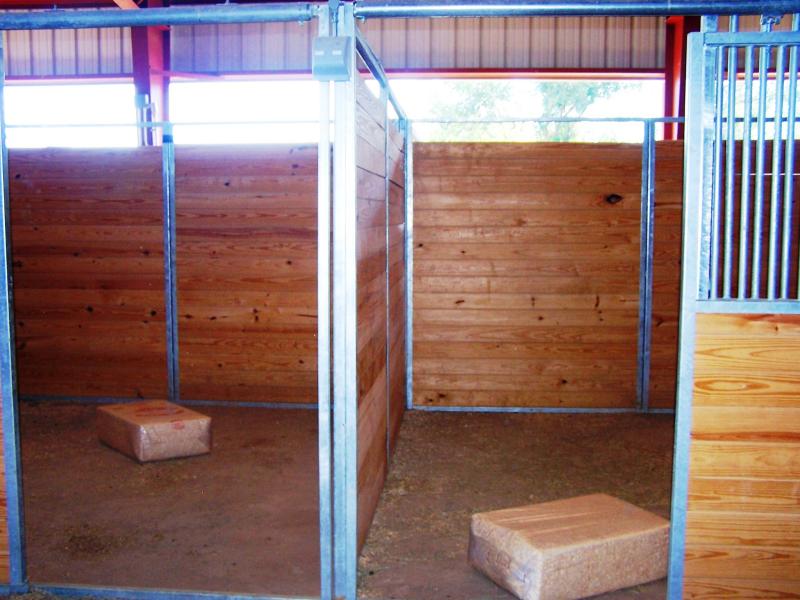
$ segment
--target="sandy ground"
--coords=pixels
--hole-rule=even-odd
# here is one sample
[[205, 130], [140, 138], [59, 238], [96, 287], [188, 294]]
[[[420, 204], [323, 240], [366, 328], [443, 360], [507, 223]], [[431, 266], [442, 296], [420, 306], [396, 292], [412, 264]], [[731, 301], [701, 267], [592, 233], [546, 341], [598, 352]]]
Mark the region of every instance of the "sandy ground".
[[21, 409], [22, 453], [30, 581], [46, 582], [298, 595], [319, 594], [317, 446], [316, 411], [280, 410], [205, 407], [199, 410], [212, 417], [214, 448], [210, 455], [141, 465], [97, 442], [94, 427], [94, 406], [26, 404]]
[[[673, 417], [630, 415], [527, 415], [408, 413], [402, 427], [399, 443], [359, 567], [360, 597], [367, 599], [462, 600], [509, 599], [513, 597], [468, 566], [466, 558], [470, 514], [474, 513], [598, 492], [609, 493], [668, 518], [669, 508], [673, 431]], [[661, 600], [667, 596], [664, 580], [603, 596], [607, 599]]]
[[[284, 595], [318, 595], [316, 412], [203, 408], [214, 420], [214, 452], [209, 456], [140, 465], [98, 443], [93, 428], [93, 406], [39, 404], [22, 406], [25, 501], [31, 581], [38, 582], [187, 589]], [[359, 565], [359, 596], [369, 600], [496, 600], [513, 598], [466, 564], [469, 517], [472, 513], [596, 492], [609, 493], [668, 517], [672, 450], [672, 418], [667, 416], [611, 415], [509, 415], [407, 413], [379, 508]], [[664, 580], [603, 596], [608, 600], [659, 600], [667, 596]], [[44, 594], [29, 594], [27, 600], [45, 600]]]

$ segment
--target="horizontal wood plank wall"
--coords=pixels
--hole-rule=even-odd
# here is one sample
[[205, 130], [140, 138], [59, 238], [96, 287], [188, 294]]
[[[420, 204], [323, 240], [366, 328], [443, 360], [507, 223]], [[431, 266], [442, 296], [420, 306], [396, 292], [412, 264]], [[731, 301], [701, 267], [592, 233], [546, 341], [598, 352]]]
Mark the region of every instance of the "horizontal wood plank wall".
[[[59, 396], [165, 397], [166, 379], [162, 229], [161, 154], [157, 147], [126, 150], [14, 150], [10, 154], [11, 195], [16, 293], [18, 362], [21, 394]], [[316, 147], [284, 146], [178, 147], [176, 152], [177, 252], [181, 385], [183, 399], [293, 403], [316, 402]]]
[[686, 545], [685, 596], [689, 598], [800, 598], [800, 370], [800, 316], [774, 315], [702, 315], [697, 315], [697, 337]]
[[19, 390], [24, 395], [104, 397], [163, 397], [166, 393], [165, 339], [163, 283], [161, 153], [157, 147], [113, 150], [12, 150], [9, 155], [9, 174], [13, 248]]
[[389, 249], [389, 434], [389, 448], [390, 452], [394, 449], [405, 409], [406, 401], [406, 334], [405, 235], [405, 190], [404, 171], [405, 165], [404, 138], [395, 123], [390, 123], [388, 131], [389, 195]]
[[[480, 406], [606, 408], [630, 408], [636, 405], [641, 157], [639, 144], [415, 144], [414, 373], [415, 404], [431, 406]], [[605, 200], [614, 193], [623, 199], [613, 205]]]
[[683, 183], [683, 141], [667, 141], [656, 143], [656, 167], [655, 210], [653, 252], [653, 293], [650, 386], [649, 406], [653, 408], [671, 409], [675, 406], [678, 342], [677, 344], [680, 289]]
[[177, 256], [181, 392], [183, 399], [291, 403], [316, 403], [316, 294], [317, 146], [276, 145], [272, 146], [176, 147]]
[[359, 77], [357, 89], [357, 145], [356, 160], [358, 176], [357, 197], [358, 222], [357, 227], [357, 367], [358, 389], [358, 548], [363, 546], [378, 502], [387, 470], [387, 381], [386, 242], [386, 173], [384, 116], [385, 112], [383, 105], [367, 88]]

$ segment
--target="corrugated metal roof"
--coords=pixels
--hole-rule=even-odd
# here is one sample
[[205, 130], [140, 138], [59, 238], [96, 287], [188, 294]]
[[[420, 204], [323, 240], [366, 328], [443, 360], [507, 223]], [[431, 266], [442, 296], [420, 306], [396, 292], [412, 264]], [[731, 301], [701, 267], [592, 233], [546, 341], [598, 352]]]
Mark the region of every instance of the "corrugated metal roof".
[[[464, 19], [408, 19], [372, 20], [359, 25], [388, 69], [424, 70], [429, 69], [609, 69], [614, 70], [637, 69], [656, 70], [664, 67], [664, 20], [656, 17], [583, 17], [537, 18]], [[172, 70], [210, 74], [282, 71], [306, 71], [310, 69], [311, 44], [317, 28], [315, 22], [173, 27], [171, 41]], [[90, 75], [126, 75], [132, 72], [129, 30], [125, 27], [99, 30], [11, 32], [5, 34], [8, 75], [12, 77]]]
[[[652, 17], [568, 17], [561, 18], [439, 19], [408, 19], [370, 20], [359, 26], [388, 69], [612, 69], [616, 70], [635, 69], [657, 70], [664, 67], [664, 19]], [[233, 73], [278, 70], [300, 71], [310, 69], [310, 47], [317, 25], [288, 23], [249, 27], [246, 33], [241, 25], [173, 27], [172, 48], [172, 70], [208, 73]]]
[[113, 76], [126, 76], [132, 73], [130, 28], [103, 28], [105, 29], [16, 31], [3, 32], [7, 77], [31, 77], [92, 76], [104, 75]]

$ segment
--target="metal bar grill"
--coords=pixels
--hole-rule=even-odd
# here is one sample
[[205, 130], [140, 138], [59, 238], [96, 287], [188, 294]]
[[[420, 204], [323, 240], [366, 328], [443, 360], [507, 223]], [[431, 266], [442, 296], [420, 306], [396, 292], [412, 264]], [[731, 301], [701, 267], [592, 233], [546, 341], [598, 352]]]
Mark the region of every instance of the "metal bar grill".
[[[701, 266], [707, 273], [698, 284], [698, 300], [800, 300], [798, 232], [800, 225], [794, 203], [795, 140], [797, 111], [798, 48], [800, 41], [796, 16], [792, 33], [774, 34], [765, 31], [757, 34], [705, 33], [707, 57], [706, 69], [712, 83], [704, 115], [713, 119], [711, 147], [712, 167], [709, 177], [709, 214], [701, 215], [705, 222], [700, 234], [710, 238], [707, 263]], [[730, 29], [735, 33], [739, 21], [731, 18]], [[752, 43], [740, 44], [743, 35]], [[743, 70], [738, 66], [743, 56]]]

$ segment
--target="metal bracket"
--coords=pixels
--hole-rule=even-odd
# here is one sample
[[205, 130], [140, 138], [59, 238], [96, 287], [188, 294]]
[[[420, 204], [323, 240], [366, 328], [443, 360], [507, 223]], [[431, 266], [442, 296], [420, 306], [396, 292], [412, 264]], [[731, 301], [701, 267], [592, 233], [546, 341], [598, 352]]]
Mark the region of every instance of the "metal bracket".
[[315, 38], [313, 48], [312, 73], [315, 79], [322, 81], [349, 81], [351, 76], [350, 65], [348, 58], [352, 36], [326, 36]]

